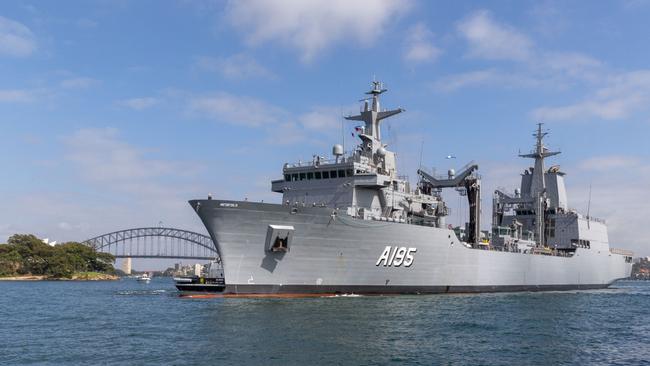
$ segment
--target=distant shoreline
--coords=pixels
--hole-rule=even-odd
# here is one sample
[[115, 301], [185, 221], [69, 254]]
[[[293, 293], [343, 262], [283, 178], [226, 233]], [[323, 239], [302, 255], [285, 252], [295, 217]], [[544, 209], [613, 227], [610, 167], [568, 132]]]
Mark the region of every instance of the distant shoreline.
[[0, 281], [115, 281], [120, 279], [120, 277], [116, 275], [102, 273], [90, 272], [82, 272], [73, 274], [71, 278], [57, 277], [50, 277], [42, 275], [24, 275], [16, 276], [0, 277]]

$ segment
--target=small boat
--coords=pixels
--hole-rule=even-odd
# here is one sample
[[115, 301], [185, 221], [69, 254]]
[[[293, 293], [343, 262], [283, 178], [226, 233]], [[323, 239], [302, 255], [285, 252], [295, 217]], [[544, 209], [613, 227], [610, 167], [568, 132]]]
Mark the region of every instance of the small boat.
[[143, 274], [138, 276], [136, 276], [136, 278], [138, 282], [143, 282], [147, 283], [151, 281], [151, 277], [146, 273]]

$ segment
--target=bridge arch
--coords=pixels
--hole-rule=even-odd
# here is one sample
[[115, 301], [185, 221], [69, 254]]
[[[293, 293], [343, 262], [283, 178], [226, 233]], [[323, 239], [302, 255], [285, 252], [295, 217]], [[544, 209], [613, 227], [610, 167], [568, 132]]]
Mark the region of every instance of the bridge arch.
[[121, 230], [105, 234], [86, 240], [82, 243], [92, 247], [98, 251], [112, 254], [117, 258], [166, 258], [212, 260], [220, 261], [220, 257], [211, 237], [191, 231], [166, 227], [144, 227]]

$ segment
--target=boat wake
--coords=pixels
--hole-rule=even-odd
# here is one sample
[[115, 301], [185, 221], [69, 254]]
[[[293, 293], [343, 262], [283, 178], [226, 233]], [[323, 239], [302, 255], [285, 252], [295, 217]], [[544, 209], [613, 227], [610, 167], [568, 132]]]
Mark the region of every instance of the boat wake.
[[168, 290], [162, 289], [158, 289], [156, 290], [127, 290], [119, 291], [118, 290], [117, 295], [126, 296], [149, 296], [162, 295], [168, 292]]

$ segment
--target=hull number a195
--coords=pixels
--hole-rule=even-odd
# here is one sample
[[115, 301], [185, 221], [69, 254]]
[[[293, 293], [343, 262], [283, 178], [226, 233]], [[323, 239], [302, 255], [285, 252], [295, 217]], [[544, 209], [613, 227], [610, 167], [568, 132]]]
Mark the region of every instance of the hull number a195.
[[399, 266], [410, 267], [414, 260], [413, 253], [417, 252], [417, 248], [410, 247], [412, 248], [393, 246], [386, 246], [376, 263], [376, 267], [381, 265], [386, 266], [401, 267]]

